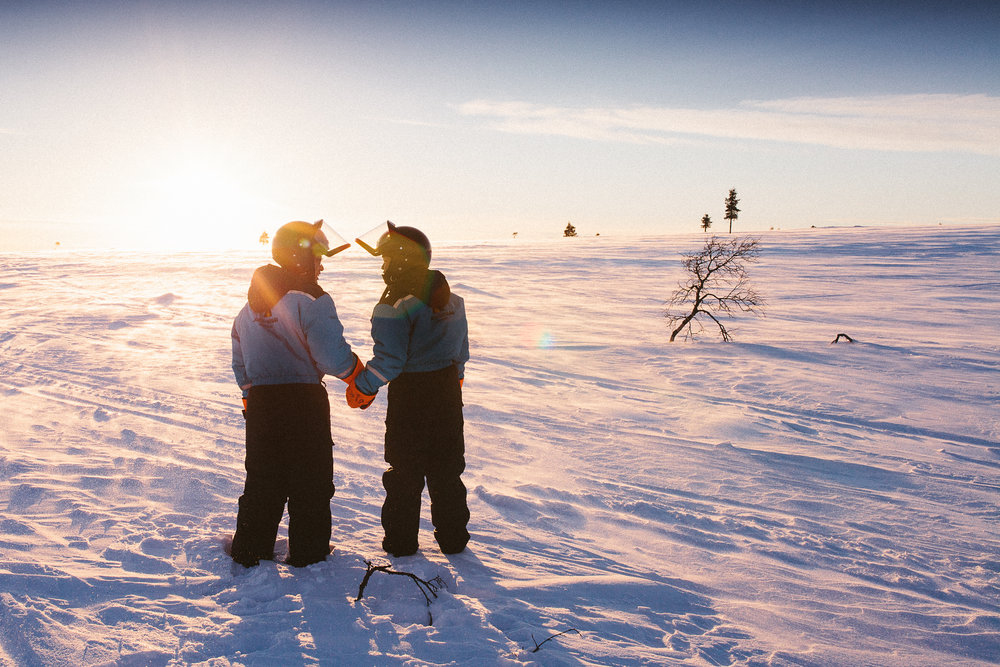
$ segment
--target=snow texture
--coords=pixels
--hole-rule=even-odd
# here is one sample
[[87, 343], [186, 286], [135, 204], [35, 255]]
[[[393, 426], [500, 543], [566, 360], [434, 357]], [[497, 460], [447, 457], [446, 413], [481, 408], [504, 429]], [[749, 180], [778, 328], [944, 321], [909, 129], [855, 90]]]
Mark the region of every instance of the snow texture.
[[[464, 388], [472, 542], [466, 553], [446, 557], [433, 548], [425, 499], [421, 552], [392, 560], [379, 550], [384, 393], [366, 412], [348, 410], [339, 380], [329, 381], [335, 449], [334, 554], [324, 563], [297, 570], [277, 560], [249, 570], [233, 564], [225, 553], [243, 483], [243, 420], [230, 366], [229, 331], [253, 270], [266, 253], [161, 255], [47, 253], [0, 256], [0, 665], [538, 664], [543, 665], [978, 665], [1000, 661], [1000, 226], [817, 229], [765, 232], [751, 278], [768, 301], [767, 316], [734, 321], [732, 344], [710, 333], [670, 345], [662, 308], [681, 277], [681, 254], [701, 247], [704, 234], [619, 240], [603, 237], [438, 246], [434, 261], [468, 305], [472, 351]], [[352, 344], [364, 360], [369, 357], [368, 316], [381, 288], [377, 261], [353, 250], [328, 261], [321, 282], [334, 296]], [[369, 561], [439, 582], [430, 606], [413, 579], [375, 572], [361, 600], [355, 600]], [[830, 343], [841, 332], [857, 342]], [[287, 549], [283, 526], [277, 550]]]

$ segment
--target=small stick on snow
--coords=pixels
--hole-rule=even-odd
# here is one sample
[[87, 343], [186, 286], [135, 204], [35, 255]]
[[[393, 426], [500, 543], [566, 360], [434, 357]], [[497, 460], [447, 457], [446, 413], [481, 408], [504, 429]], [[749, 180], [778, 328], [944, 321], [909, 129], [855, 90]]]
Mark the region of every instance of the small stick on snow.
[[574, 628], [570, 628], [565, 631], [555, 634], [546, 639], [540, 643], [538, 643], [532, 634], [532, 639], [535, 643], [535, 647], [531, 652], [537, 652], [540, 650], [541, 646], [555, 638], [566, 634], [572, 632], [582, 636], [581, 632]]

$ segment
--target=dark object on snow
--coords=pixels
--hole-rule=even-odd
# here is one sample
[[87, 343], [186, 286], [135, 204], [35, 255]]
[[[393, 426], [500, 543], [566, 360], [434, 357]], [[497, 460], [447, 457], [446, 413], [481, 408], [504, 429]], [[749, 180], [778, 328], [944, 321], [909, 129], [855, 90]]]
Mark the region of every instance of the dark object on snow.
[[570, 628], [562, 632], [557, 633], [553, 635], [539, 643], [535, 640], [532, 634], [532, 639], [536, 645], [532, 652], [537, 652], [540, 650], [541, 646], [555, 638], [569, 633], [574, 632], [579, 635], [583, 634], [578, 630], [574, 628]]
[[703, 330], [700, 319], [707, 318], [718, 327], [724, 341], [731, 341], [730, 334], [720, 317], [732, 318], [737, 311], [756, 314], [762, 317], [765, 300], [751, 285], [745, 265], [757, 261], [760, 252], [759, 239], [750, 237], [721, 240], [713, 235], [701, 250], [684, 255], [685, 278], [681, 281], [666, 306], [665, 316], [673, 329], [668, 340], [672, 342], [684, 331], [690, 339], [697, 332]]
[[839, 333], [833, 341], [830, 342], [833, 344], [840, 342], [841, 338], [845, 339], [846, 341], [852, 343], [856, 341], [845, 333]]
[[428, 609], [428, 626], [433, 625], [433, 619], [430, 610], [430, 605], [432, 601], [432, 596], [435, 600], [438, 597], [436, 591], [440, 590], [447, 587], [442, 579], [438, 576], [428, 581], [408, 572], [397, 571], [389, 569], [390, 565], [374, 565], [369, 561], [365, 561], [367, 568], [366, 573], [359, 587], [358, 595], [356, 601], [360, 600], [364, 595], [364, 591], [370, 578], [377, 570], [387, 574], [405, 576], [411, 578], [416, 584], [423, 595]]

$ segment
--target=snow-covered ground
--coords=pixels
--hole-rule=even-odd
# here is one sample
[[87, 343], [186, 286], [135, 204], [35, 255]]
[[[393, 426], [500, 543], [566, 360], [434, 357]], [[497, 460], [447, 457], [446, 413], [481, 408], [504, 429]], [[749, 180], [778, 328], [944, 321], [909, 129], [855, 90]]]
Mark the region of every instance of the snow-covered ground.
[[[335, 449], [334, 556], [301, 571], [274, 561], [247, 571], [228, 560], [221, 541], [231, 534], [243, 478], [243, 423], [229, 359], [229, 328], [264, 253], [156, 255], [50, 253], [0, 257], [0, 665], [333, 664], [412, 664], [973, 665], [1000, 661], [1000, 226], [904, 229], [850, 228], [766, 232], [751, 277], [768, 300], [766, 319], [740, 318], [730, 345], [709, 332], [693, 342], [670, 343], [662, 309], [681, 276], [680, 253], [700, 247], [703, 235], [618, 240], [602, 237], [439, 246], [434, 261], [468, 303], [473, 354], [465, 384], [472, 545], [465, 554], [447, 557], [437, 552], [427, 529], [419, 555], [390, 561], [379, 549], [384, 394], [368, 412], [351, 411], [342, 403], [342, 383], [330, 381]], [[353, 345], [365, 360], [369, 355], [368, 314], [381, 289], [377, 261], [353, 249], [329, 261], [321, 282], [333, 294]], [[360, 601], [355, 601], [368, 561], [437, 581], [438, 596], [428, 607], [415, 581], [376, 571]], [[858, 342], [830, 344], [839, 332]]]

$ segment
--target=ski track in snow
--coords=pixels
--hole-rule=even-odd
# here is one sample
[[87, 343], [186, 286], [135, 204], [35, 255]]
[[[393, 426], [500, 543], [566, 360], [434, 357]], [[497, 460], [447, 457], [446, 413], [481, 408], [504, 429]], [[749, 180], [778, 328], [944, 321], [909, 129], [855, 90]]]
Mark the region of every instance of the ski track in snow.
[[[390, 560], [379, 550], [384, 396], [365, 412], [347, 410], [339, 381], [330, 380], [335, 443], [334, 554], [325, 562], [298, 571], [274, 561], [246, 571], [224, 555], [243, 481], [242, 417], [229, 363], [229, 328], [260, 256], [192, 254], [168, 256], [0, 254], [0, 420], [0, 665], [109, 664], [432, 664], [973, 665], [1000, 661], [1000, 424], [999, 227], [806, 230], [763, 234], [762, 260], [750, 273], [768, 302], [766, 318], [737, 320], [734, 343], [722, 344], [708, 330], [694, 342], [668, 343], [662, 306], [682, 274], [678, 253], [699, 247], [703, 235], [632, 240], [560, 239], [551, 243], [442, 244], [434, 258], [469, 308], [472, 346], [465, 389], [472, 546], [450, 558], [436, 552], [426, 524], [418, 556]], [[347, 253], [331, 261], [320, 282], [334, 295], [350, 341], [363, 359], [369, 355], [368, 314], [381, 289], [373, 260]], [[375, 573], [362, 600], [355, 600], [369, 560], [444, 583], [430, 606], [412, 580]], [[830, 344], [843, 331], [858, 342]]]

